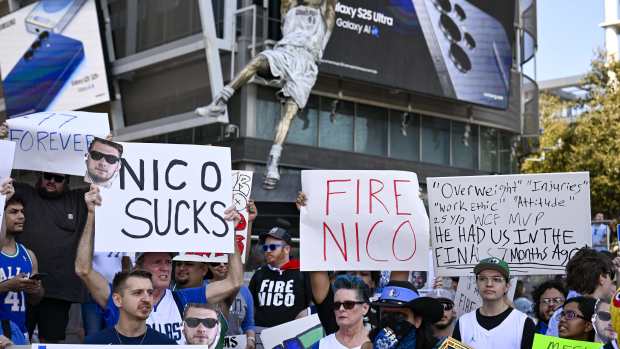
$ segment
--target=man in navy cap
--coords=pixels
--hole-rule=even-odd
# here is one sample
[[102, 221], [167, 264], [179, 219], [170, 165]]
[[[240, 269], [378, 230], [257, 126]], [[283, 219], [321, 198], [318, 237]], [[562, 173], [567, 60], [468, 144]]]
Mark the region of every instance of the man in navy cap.
[[443, 307], [439, 301], [429, 297], [421, 297], [415, 287], [409, 281], [390, 281], [383, 290], [378, 301], [371, 304], [379, 309], [380, 317], [379, 326], [369, 333], [374, 348], [388, 349], [415, 348], [436, 348], [440, 341], [434, 337], [432, 325], [441, 319], [443, 315]]
[[275, 326], [305, 316], [311, 301], [311, 289], [308, 274], [299, 272], [299, 260], [290, 260], [290, 254], [292, 241], [291, 236], [287, 230], [281, 227], [274, 227], [268, 232], [261, 235], [260, 240], [265, 257], [266, 264], [257, 269], [249, 283], [249, 288], [253, 297], [255, 309], [254, 316], [257, 333], [263, 328]]

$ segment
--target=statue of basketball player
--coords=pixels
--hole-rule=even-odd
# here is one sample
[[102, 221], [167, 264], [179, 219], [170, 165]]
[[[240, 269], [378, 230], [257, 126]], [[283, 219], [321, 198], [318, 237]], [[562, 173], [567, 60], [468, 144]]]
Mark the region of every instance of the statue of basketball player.
[[265, 189], [274, 189], [280, 178], [278, 170], [278, 166], [283, 144], [287, 136], [292, 121], [298, 111], [304, 108], [317, 77], [318, 71], [317, 64], [329, 39], [335, 23], [335, 8], [337, 0], [281, 0], [281, 6], [283, 38], [270, 50], [266, 50], [260, 53], [217, 95], [209, 106], [196, 109], [196, 113], [203, 116], [217, 117], [225, 112], [227, 102], [235, 92], [257, 74], [262, 77], [279, 82], [282, 87], [277, 94], [282, 103], [281, 117], [277, 125], [273, 144], [269, 153], [267, 168], [264, 183]]

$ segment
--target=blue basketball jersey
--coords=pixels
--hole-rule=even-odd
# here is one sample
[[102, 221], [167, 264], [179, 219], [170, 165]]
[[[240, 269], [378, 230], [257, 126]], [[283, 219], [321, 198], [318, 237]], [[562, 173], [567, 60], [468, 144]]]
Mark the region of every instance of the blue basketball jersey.
[[[17, 251], [13, 256], [0, 252], [0, 282], [15, 277], [18, 273], [23, 273], [30, 277], [32, 273], [32, 261], [24, 245], [17, 243]], [[10, 292], [0, 293], [0, 319], [8, 319], [17, 324], [24, 333], [27, 332], [25, 317], [26, 301], [24, 292]]]

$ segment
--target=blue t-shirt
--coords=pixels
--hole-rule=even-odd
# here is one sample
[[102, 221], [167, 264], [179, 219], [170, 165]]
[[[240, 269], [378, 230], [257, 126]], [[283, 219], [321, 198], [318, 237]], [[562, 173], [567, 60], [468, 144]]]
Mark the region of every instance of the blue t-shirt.
[[85, 338], [84, 344], [123, 345], [176, 345], [177, 343], [169, 338], [169, 337], [154, 330], [147, 326], [147, 329], [145, 335], [134, 337], [126, 337], [117, 332], [114, 328], [107, 328], [99, 332]]
[[[184, 344], [184, 338], [182, 332], [182, 311], [188, 303], [207, 303], [205, 286], [196, 288], [190, 288], [173, 291], [166, 289], [164, 294], [158, 303], [153, 306], [153, 309], [147, 320], [147, 326], [167, 336], [171, 339], [177, 341], [178, 344]], [[119, 310], [114, 303], [110, 294], [104, 314], [107, 327], [112, 327], [118, 322], [119, 314]], [[112, 288], [110, 284], [110, 293], [112, 293]]]
[[[32, 262], [28, 253], [24, 245], [17, 243], [17, 251], [13, 256], [0, 252], [0, 282], [13, 278], [20, 273], [24, 273], [26, 277], [30, 277], [32, 273]], [[8, 319], [17, 324], [23, 333], [27, 332], [25, 320], [26, 297], [25, 292], [21, 291], [18, 292], [10, 291], [8, 292], [0, 293], [0, 318], [4, 319]]]

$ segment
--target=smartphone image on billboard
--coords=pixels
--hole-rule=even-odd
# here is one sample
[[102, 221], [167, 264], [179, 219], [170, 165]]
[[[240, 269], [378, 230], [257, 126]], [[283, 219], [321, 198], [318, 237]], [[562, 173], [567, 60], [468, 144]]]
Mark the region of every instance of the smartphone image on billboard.
[[3, 84], [7, 115], [15, 117], [41, 111], [45, 111], [68, 80], [84, 59], [84, 48], [82, 42], [62, 35], [46, 32], [42, 32], [32, 44], [13, 68], [4, 79]]
[[86, 0], [41, 0], [28, 15], [25, 20], [25, 23], [27, 31], [34, 34], [38, 34], [45, 31], [52, 33], [61, 33], [68, 24], [78, 12]]
[[505, 29], [498, 19], [485, 12], [466, 0], [412, 0], [443, 91], [446, 96], [469, 102], [502, 109], [507, 109], [510, 86], [510, 71], [512, 63], [512, 46]]

